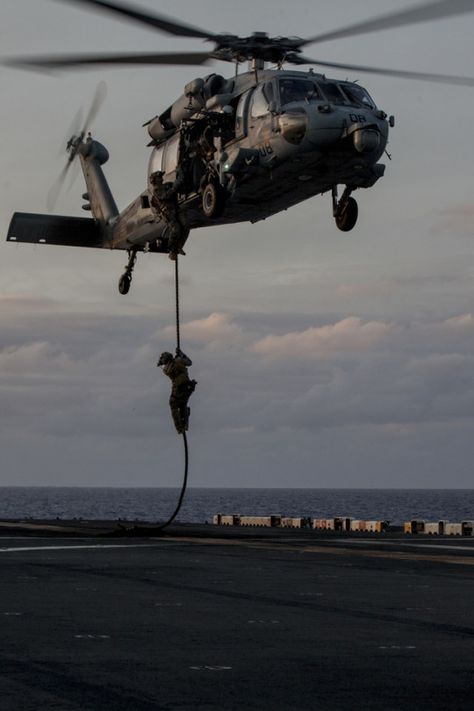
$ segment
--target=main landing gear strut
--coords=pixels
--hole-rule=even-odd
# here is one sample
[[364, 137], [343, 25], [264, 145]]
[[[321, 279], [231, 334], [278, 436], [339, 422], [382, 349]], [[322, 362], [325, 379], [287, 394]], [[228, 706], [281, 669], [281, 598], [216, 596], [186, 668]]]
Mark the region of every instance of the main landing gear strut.
[[129, 292], [130, 287], [132, 279], [132, 275], [134, 267], [136, 262], [137, 256], [137, 250], [127, 250], [129, 257], [128, 264], [126, 265], [124, 274], [120, 277], [118, 286], [120, 294], [125, 295]]
[[347, 186], [344, 191], [340, 199], [337, 198], [337, 185], [332, 188], [333, 215], [337, 226], [341, 231], [347, 232], [353, 229], [357, 221], [358, 215], [358, 206], [356, 200], [350, 196], [353, 189]]

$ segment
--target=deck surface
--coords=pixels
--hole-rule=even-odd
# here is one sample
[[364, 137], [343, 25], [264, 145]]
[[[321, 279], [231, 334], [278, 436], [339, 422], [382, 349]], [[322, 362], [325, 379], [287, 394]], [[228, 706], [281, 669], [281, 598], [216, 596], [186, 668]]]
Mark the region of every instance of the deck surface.
[[73, 711], [244, 710], [447, 709], [470, 709], [474, 693], [474, 539], [326, 534], [307, 531], [220, 528], [212, 526], [174, 525], [164, 537], [103, 537], [96, 535], [109, 529], [106, 523], [7, 524], [0, 524], [0, 618], [2, 643], [0, 650], [0, 707], [2, 711]]

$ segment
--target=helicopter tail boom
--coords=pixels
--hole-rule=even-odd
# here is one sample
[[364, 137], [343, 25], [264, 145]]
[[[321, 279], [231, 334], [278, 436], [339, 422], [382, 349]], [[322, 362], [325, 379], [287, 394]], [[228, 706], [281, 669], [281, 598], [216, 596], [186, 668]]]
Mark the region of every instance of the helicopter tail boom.
[[87, 203], [83, 205], [83, 209], [91, 211], [93, 216], [102, 226], [106, 230], [119, 214], [118, 209], [104, 174], [101, 166], [108, 160], [109, 156], [107, 149], [100, 143], [92, 139], [90, 135], [85, 142], [81, 141], [77, 148], [86, 185], [87, 191], [83, 196]]

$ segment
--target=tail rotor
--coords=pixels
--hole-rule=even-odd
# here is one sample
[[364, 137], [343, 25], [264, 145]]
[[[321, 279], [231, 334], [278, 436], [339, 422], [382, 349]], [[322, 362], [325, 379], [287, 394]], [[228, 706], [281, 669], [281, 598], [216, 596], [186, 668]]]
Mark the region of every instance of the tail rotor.
[[[97, 86], [84, 122], [82, 119], [83, 112], [80, 108], [74, 118], [68, 133], [69, 137], [66, 144], [66, 150], [69, 154], [66, 164], [53, 184], [48, 193], [47, 198], [47, 210], [53, 212], [67, 176], [80, 147], [84, 141], [90, 125], [97, 115], [105, 100], [107, 91], [105, 82], [101, 81]], [[73, 176], [69, 188], [72, 186], [76, 176]]]

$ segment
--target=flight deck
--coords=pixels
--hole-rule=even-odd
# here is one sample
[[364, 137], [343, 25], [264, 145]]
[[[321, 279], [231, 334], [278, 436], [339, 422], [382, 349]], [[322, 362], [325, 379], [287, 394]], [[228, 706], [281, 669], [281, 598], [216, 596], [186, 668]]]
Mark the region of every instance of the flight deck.
[[186, 524], [174, 525], [160, 535], [135, 524], [131, 529], [108, 522], [6, 522], [0, 522], [0, 619], [2, 632], [0, 694], [2, 711], [58, 710], [89, 711], [225, 710], [458, 709], [471, 707], [474, 687], [473, 651], [474, 647], [474, 538], [407, 536], [397, 532], [372, 535], [285, 529], [252, 529]]

